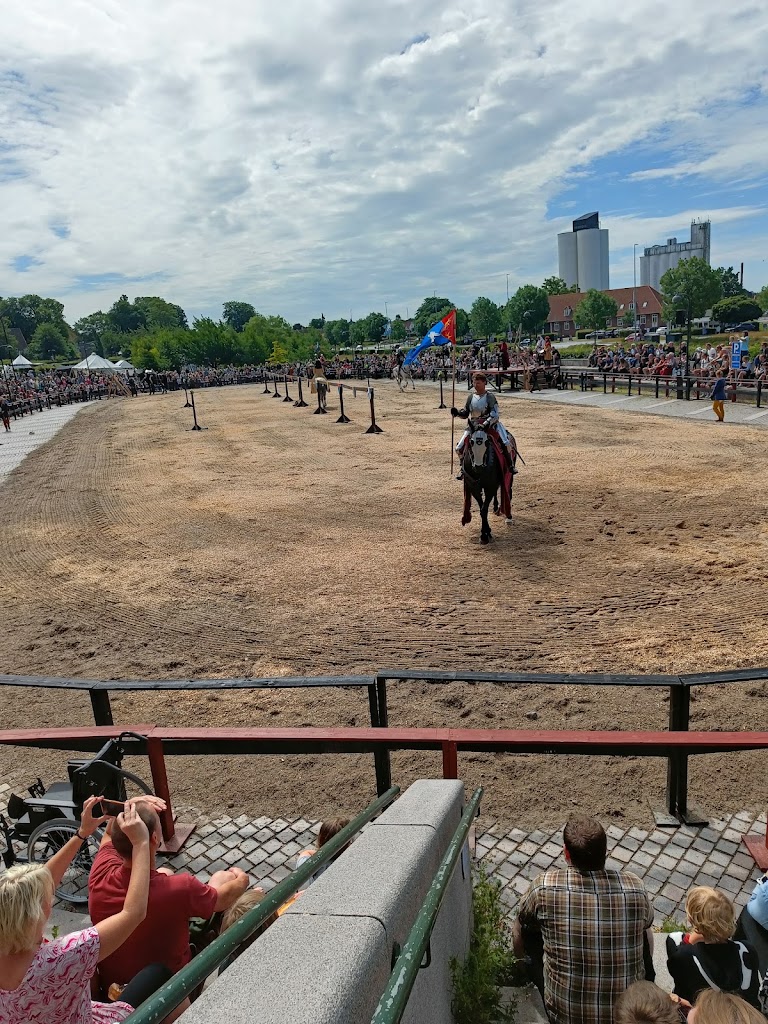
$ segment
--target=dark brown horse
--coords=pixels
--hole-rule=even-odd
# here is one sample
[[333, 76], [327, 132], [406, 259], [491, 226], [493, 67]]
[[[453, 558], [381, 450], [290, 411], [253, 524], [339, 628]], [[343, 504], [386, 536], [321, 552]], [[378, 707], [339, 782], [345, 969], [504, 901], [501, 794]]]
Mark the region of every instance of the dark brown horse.
[[[488, 512], [491, 502], [496, 500], [497, 491], [504, 486], [504, 469], [500, 463], [494, 446], [487, 432], [481, 428], [472, 426], [470, 421], [470, 435], [465, 443], [462, 455], [462, 467], [464, 475], [465, 507], [462, 526], [471, 521], [471, 501], [473, 497], [480, 509], [481, 521], [481, 544], [487, 544], [493, 539], [488, 517]], [[511, 517], [507, 517], [507, 523], [511, 523]]]

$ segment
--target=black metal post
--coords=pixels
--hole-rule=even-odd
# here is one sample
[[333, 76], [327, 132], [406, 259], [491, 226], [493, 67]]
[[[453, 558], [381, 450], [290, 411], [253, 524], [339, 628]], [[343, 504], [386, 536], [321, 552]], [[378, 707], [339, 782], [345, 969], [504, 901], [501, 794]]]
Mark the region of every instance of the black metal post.
[[291, 402], [292, 400], [289, 395], [288, 390], [288, 377], [287, 372], [284, 377], [285, 397], [283, 398], [283, 402]]
[[279, 379], [276, 375], [275, 377], [274, 384], [274, 394], [271, 396], [274, 398], [281, 399], [278, 387]]
[[269, 383], [268, 378], [266, 371], [265, 370], [264, 376], [264, 380], [265, 386], [264, 390], [261, 394], [271, 394], [269, 387]]
[[346, 417], [344, 410], [343, 389], [343, 385], [339, 384], [338, 387], [338, 391], [340, 406], [340, 415], [336, 422], [339, 423], [349, 423], [350, 421], [349, 417]]
[[[388, 712], [385, 680], [377, 675], [375, 686], [369, 688], [369, 700], [371, 708], [371, 727], [387, 728], [388, 724]], [[391, 786], [391, 758], [389, 750], [382, 748], [375, 751], [374, 755], [378, 795], [388, 790]]]
[[185, 403], [183, 407], [184, 408], [191, 408], [191, 403], [190, 403], [187, 389], [186, 387], [184, 388], [185, 394]]
[[90, 690], [89, 694], [91, 702], [95, 726], [109, 726], [114, 725], [111, 707], [109, 692], [106, 690]]
[[302, 379], [299, 375], [298, 379], [299, 399], [293, 404], [297, 407], [306, 407], [309, 405], [303, 400]]
[[440, 403], [438, 407], [439, 409], [443, 409], [447, 408], [444, 402], [443, 391], [443, 379], [441, 374], [439, 381], [440, 391]]
[[327, 410], [322, 406], [321, 397], [321, 387], [318, 383], [316, 386], [317, 390], [317, 409], [313, 411], [313, 415], [322, 414], [327, 414]]
[[202, 429], [199, 425], [197, 420], [194, 396], [194, 392], [192, 389], [190, 392], [194, 424], [191, 429], [195, 431], [199, 431]]
[[376, 423], [375, 417], [374, 394], [374, 389], [369, 387], [368, 390], [370, 405], [371, 424], [365, 433], [380, 433], [384, 431]]

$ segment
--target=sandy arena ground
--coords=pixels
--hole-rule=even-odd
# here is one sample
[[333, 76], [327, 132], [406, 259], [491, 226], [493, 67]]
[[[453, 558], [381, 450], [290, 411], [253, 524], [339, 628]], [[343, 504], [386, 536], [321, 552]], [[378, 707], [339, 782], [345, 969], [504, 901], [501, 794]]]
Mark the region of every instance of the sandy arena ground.
[[[494, 544], [479, 545], [479, 519], [461, 529], [461, 486], [450, 477], [451, 420], [430, 388], [402, 396], [389, 384], [377, 388], [377, 417], [385, 433], [368, 436], [365, 391], [347, 402], [350, 426], [266, 397], [258, 385], [197, 392], [202, 432], [193, 434], [182, 394], [101, 403], [84, 410], [54, 441], [28, 458], [0, 489], [3, 507], [0, 564], [4, 626], [0, 639], [0, 671], [110, 679], [364, 672], [385, 667], [634, 672], [702, 671], [768, 664], [768, 552], [766, 434], [754, 429], [506, 400], [502, 416], [516, 434], [527, 465], [516, 478], [513, 527], [496, 520]], [[644, 823], [663, 794], [665, 766], [658, 760], [495, 756], [462, 756], [459, 766], [467, 782], [486, 784], [485, 813], [512, 824], [556, 823], [575, 806]], [[395, 725], [569, 728], [666, 727], [667, 707], [663, 690], [411, 685], [390, 686], [390, 722]], [[169, 764], [172, 792], [179, 803], [266, 814], [318, 815], [361, 807], [374, 789], [370, 757], [174, 759]], [[116, 721], [198, 725], [367, 725], [366, 692], [143, 693], [112, 698]], [[711, 812], [764, 806], [767, 754], [693, 759], [690, 794]], [[0, 688], [1, 719], [8, 728], [91, 723], [88, 695]], [[695, 690], [692, 728], [766, 728], [767, 684]], [[62, 756], [0, 749], [0, 775], [58, 777]], [[438, 756], [401, 754], [392, 758], [396, 782], [439, 771]]]

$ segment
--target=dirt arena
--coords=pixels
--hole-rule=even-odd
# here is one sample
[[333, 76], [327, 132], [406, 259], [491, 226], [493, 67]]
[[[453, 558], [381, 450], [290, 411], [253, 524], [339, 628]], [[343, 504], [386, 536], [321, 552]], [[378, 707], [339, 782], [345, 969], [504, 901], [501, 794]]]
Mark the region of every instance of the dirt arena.
[[[385, 433], [368, 436], [365, 391], [347, 402], [350, 426], [266, 397], [258, 385], [197, 392], [202, 433], [193, 433], [179, 394], [95, 404], [81, 412], [50, 444], [34, 453], [3, 485], [0, 561], [4, 627], [0, 636], [0, 672], [110, 679], [350, 673], [389, 667], [640, 673], [702, 671], [768, 664], [767, 433], [754, 429], [504, 399], [501, 415], [516, 435], [527, 464], [516, 478], [513, 527], [494, 521], [494, 544], [479, 546], [479, 519], [461, 529], [461, 485], [450, 476], [451, 420], [430, 388], [402, 396], [390, 383], [377, 388], [377, 417]], [[525, 826], [558, 822], [575, 806], [646, 824], [665, 787], [663, 761], [632, 759], [497, 756], [462, 756], [459, 767], [468, 784], [485, 783], [484, 815]], [[390, 724], [576, 728], [666, 727], [667, 708], [664, 690], [412, 685], [390, 686]], [[374, 789], [371, 757], [174, 759], [168, 765], [176, 800], [205, 808], [312, 817], [361, 807]], [[140, 694], [112, 698], [116, 721], [198, 725], [362, 725], [368, 722], [366, 691]], [[690, 794], [711, 812], [764, 806], [768, 754], [693, 759]], [[766, 728], [768, 684], [695, 690], [692, 728]], [[0, 688], [0, 707], [6, 728], [91, 723], [88, 695]], [[62, 756], [0, 749], [0, 776], [57, 776]], [[396, 782], [440, 771], [437, 755], [394, 755]]]

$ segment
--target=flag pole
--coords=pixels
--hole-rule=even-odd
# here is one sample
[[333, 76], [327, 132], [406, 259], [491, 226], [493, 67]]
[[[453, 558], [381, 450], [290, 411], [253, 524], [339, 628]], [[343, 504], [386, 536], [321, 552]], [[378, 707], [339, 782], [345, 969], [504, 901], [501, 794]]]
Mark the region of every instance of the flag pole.
[[[455, 394], [456, 368], [455, 353], [456, 345], [455, 341], [451, 346], [452, 356], [452, 393], [451, 408], [455, 408]], [[453, 476], [455, 447], [454, 449], [454, 438], [455, 418], [452, 413], [451, 420], [451, 476]]]

